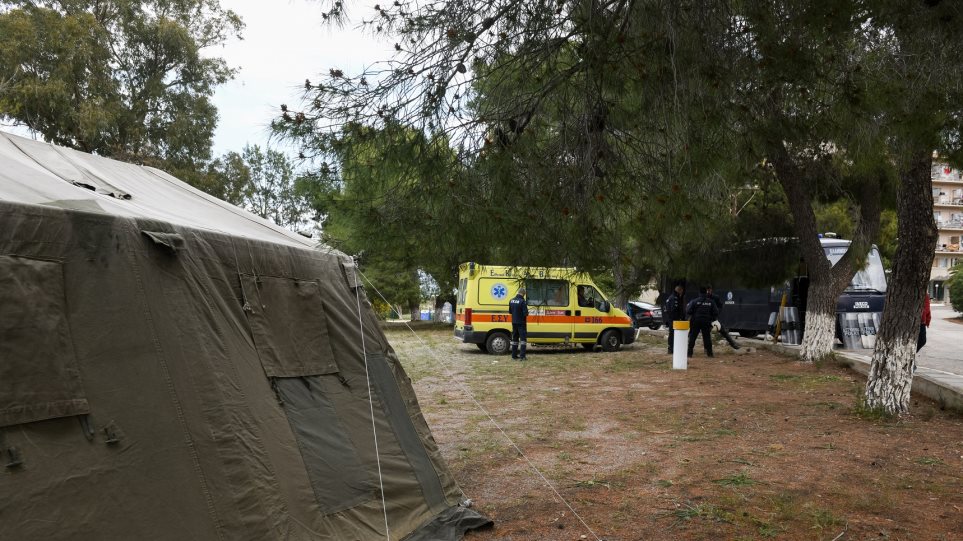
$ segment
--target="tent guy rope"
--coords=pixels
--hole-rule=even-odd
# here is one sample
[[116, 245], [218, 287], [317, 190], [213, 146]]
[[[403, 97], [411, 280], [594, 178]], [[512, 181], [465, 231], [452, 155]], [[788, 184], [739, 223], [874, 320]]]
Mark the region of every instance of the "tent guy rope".
[[369, 407], [371, 418], [374, 445], [378, 474], [378, 478], [383, 510], [385, 525], [385, 540], [390, 541], [390, 532], [387, 513], [385, 496], [376, 425], [375, 421], [371, 382], [368, 367], [368, 362], [364, 338], [364, 331], [360, 300], [360, 287], [355, 287], [358, 312], [359, 330], [362, 352], [364, 361]]
[[[464, 383], [453, 377], [453, 373], [446, 362], [419, 336], [409, 324], [405, 322], [406, 327], [415, 337], [424, 349], [428, 352], [430, 357], [440, 364], [449, 380], [454, 382], [471, 401], [487, 418], [508, 443], [524, 460], [531, 469], [554, 494], [558, 499], [578, 520], [587, 531], [593, 536], [596, 541], [603, 541], [599, 537], [566, 499], [561, 494], [555, 486], [540, 470], [507, 433], [491, 414], [477, 399], [468, 387]], [[360, 269], [356, 267], [357, 271], [385, 303], [390, 304], [377, 288]]]

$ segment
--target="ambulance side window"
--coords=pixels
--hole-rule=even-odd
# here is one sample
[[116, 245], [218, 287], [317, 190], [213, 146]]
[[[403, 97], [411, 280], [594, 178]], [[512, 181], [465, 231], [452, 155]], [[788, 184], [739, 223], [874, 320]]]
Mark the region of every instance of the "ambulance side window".
[[541, 306], [568, 306], [569, 300], [569, 283], [564, 280], [534, 280], [530, 279], [526, 280], [527, 300], [530, 305]]
[[466, 300], [467, 284], [468, 280], [465, 278], [459, 279], [457, 302], [459, 306], [464, 306]]
[[588, 285], [587, 285], [577, 285], [578, 305], [581, 307], [597, 307], [604, 299], [600, 293], [593, 287]]

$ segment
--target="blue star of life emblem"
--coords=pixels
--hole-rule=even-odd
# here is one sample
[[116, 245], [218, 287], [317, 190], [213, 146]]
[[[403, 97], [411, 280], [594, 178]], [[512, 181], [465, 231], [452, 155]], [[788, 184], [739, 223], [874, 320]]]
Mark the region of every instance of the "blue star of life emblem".
[[501, 283], [497, 283], [491, 287], [491, 294], [493, 298], [500, 300], [506, 298], [508, 292], [507, 287]]

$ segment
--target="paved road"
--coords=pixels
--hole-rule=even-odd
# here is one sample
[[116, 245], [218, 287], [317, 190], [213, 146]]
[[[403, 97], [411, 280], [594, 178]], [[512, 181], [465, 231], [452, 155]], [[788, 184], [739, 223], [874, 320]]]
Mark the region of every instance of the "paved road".
[[919, 366], [963, 376], [963, 324], [955, 323], [947, 320], [959, 315], [949, 306], [932, 306], [932, 325], [928, 328], [926, 345], [920, 350], [917, 360]]

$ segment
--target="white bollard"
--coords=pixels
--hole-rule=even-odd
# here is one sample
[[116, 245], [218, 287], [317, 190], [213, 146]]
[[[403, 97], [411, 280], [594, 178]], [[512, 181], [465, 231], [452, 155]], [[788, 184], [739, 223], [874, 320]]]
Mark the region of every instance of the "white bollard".
[[676, 370], [687, 370], [687, 364], [688, 335], [690, 325], [689, 321], [679, 320], [681, 321], [673, 321], [673, 363], [672, 368]]

